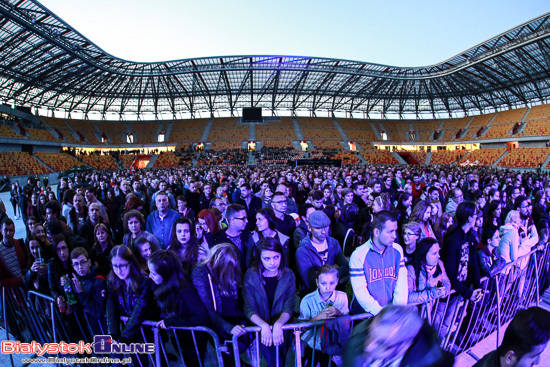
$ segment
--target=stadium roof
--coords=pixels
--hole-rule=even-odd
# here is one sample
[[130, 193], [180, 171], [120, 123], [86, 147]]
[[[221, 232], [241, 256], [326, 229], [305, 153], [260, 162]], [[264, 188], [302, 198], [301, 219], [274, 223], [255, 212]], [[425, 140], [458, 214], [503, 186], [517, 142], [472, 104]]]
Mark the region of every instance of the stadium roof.
[[91, 112], [124, 114], [171, 113], [174, 117], [181, 112], [235, 110], [251, 106], [274, 110], [339, 111], [390, 114], [470, 114], [544, 101], [550, 96], [550, 13], [516, 27], [439, 64], [424, 67], [404, 68], [346, 60], [292, 56], [226, 56], [147, 63], [129, 62], [108, 54], [39, 3], [31, 0], [0, 0], [0, 99], [7, 103], [73, 112], [78, 111], [87, 115]]

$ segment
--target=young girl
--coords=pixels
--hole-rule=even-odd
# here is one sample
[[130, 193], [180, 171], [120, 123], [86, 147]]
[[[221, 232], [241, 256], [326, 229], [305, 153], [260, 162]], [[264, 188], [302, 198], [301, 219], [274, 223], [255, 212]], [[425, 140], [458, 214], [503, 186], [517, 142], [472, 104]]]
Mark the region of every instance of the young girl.
[[171, 251], [178, 255], [182, 263], [182, 269], [186, 272], [186, 276], [190, 276], [192, 270], [197, 263], [205, 257], [206, 253], [200, 249], [194, 230], [194, 226], [189, 218], [183, 217], [179, 217], [175, 222], [173, 226], [173, 231], [172, 242], [168, 248]]
[[269, 237], [277, 239], [283, 246], [285, 256], [288, 262], [289, 250], [289, 237], [276, 230], [275, 219], [275, 214], [271, 208], [264, 208], [259, 210], [256, 215], [256, 231], [252, 232], [248, 240], [246, 262], [248, 268], [253, 266], [254, 258], [255, 260], [256, 245], [261, 239]]
[[137, 237], [132, 243], [130, 247], [139, 265], [140, 269], [144, 272], [148, 274], [149, 272], [147, 262], [153, 252], [157, 251], [158, 247], [149, 242], [149, 240], [143, 237]]
[[[279, 357], [280, 365], [284, 364], [287, 348], [290, 341], [290, 334], [284, 335], [282, 326], [289, 321], [294, 311], [296, 287], [295, 276], [293, 272], [286, 267], [286, 261], [282, 245], [275, 238], [264, 238], [258, 242], [257, 246], [255, 266], [247, 271], [245, 275], [243, 290], [245, 316], [254, 324], [261, 327], [261, 347], [262, 353], [269, 367], [276, 366], [276, 361]], [[279, 356], [276, 355], [276, 349], [272, 346], [279, 346]]]
[[63, 288], [67, 282], [67, 278], [73, 274], [73, 269], [70, 263], [69, 258], [70, 249], [64, 235], [60, 234], [53, 237], [53, 256], [48, 263], [48, 276], [50, 291], [50, 293], [56, 301], [57, 305], [61, 312], [66, 312], [67, 308], [67, 301], [65, 292]]
[[50, 258], [50, 252], [46, 245], [41, 238], [35, 237], [30, 237], [29, 244], [30, 253], [28, 270], [25, 276], [24, 283], [27, 289], [36, 291], [44, 294], [49, 295], [48, 267], [47, 263]]
[[[336, 265], [324, 265], [318, 270], [316, 282], [319, 289], [303, 297], [300, 306], [300, 315], [299, 319], [303, 321], [316, 321], [330, 319], [349, 313], [347, 293], [336, 290], [339, 280], [338, 271]], [[328, 366], [330, 361], [330, 356], [321, 352], [321, 340], [319, 330], [309, 330], [302, 335], [302, 339], [307, 343], [302, 361], [302, 366], [309, 366], [313, 357], [313, 349], [316, 349], [315, 356], [312, 366], [316, 366], [318, 362], [323, 366]]]
[[[246, 322], [242, 307], [242, 274], [239, 262], [240, 254], [234, 245], [230, 243], [222, 243], [212, 248], [207, 257], [192, 271], [192, 282], [208, 312], [218, 334], [224, 340], [231, 339], [233, 335], [240, 337], [246, 334], [244, 330]], [[250, 345], [249, 339], [239, 339], [240, 352], [242, 352]], [[224, 353], [224, 365], [233, 365], [232, 356]]]
[[427, 202], [423, 200], [419, 200], [414, 207], [410, 216], [410, 221], [413, 221], [419, 223], [421, 227], [421, 231], [420, 240], [427, 237], [435, 238], [435, 234], [433, 230], [429, 220], [431, 216], [431, 206]]
[[[166, 250], [159, 250], [152, 254], [148, 261], [150, 277], [154, 284], [154, 295], [161, 312], [161, 320], [158, 325], [163, 329], [171, 327], [210, 326], [210, 319], [207, 311], [193, 288], [188, 285], [184, 275], [179, 257], [173, 252]], [[201, 366], [200, 361], [204, 361], [204, 354], [206, 350], [206, 340], [202, 332], [195, 334], [196, 346], [200, 354], [198, 357], [193, 346], [193, 335], [188, 331], [177, 331], [178, 338], [182, 347], [182, 356], [186, 366]]]
[[[158, 312], [154, 300], [151, 284], [151, 280], [146, 276], [142, 274], [130, 249], [124, 245], [114, 246], [110, 253], [110, 261], [112, 266], [112, 270], [107, 277], [107, 305], [106, 307], [108, 331], [114, 340], [125, 343], [137, 342], [140, 331], [140, 326], [144, 320], [151, 320], [158, 319]], [[121, 325], [120, 316], [129, 316], [128, 322], [124, 325]]]

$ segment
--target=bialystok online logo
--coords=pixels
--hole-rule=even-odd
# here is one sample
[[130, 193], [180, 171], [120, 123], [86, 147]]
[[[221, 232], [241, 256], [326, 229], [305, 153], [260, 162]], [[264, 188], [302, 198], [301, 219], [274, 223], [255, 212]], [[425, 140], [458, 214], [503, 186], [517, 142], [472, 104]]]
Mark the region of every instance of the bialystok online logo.
[[62, 341], [58, 343], [48, 343], [42, 344], [35, 341], [28, 343], [22, 343], [18, 341], [2, 341], [0, 344], [0, 350], [2, 354], [35, 354], [40, 357], [46, 354], [112, 354], [155, 354], [155, 345], [152, 343], [134, 343], [128, 344], [115, 342], [110, 335], [95, 335], [93, 343], [86, 343], [82, 340], [77, 343], [67, 343]]

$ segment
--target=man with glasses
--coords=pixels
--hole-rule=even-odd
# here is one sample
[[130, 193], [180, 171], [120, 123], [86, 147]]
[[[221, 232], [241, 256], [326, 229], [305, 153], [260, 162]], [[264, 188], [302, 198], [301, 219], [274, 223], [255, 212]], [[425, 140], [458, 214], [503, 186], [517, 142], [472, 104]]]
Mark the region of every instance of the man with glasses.
[[236, 246], [241, 251], [241, 264], [244, 269], [246, 263], [245, 258], [247, 251], [246, 246], [249, 236], [249, 232], [245, 230], [248, 222], [248, 218], [245, 206], [237, 204], [232, 204], [227, 207], [226, 215], [228, 223], [228, 227], [225, 229], [218, 232], [214, 239], [214, 245], [230, 242]]
[[518, 196], [514, 202], [514, 209], [519, 211], [520, 215], [520, 227], [518, 228], [518, 232], [520, 239], [520, 248], [523, 248], [525, 253], [529, 252], [531, 248], [537, 244], [539, 240], [538, 232], [533, 220], [532, 215], [532, 204], [531, 200], [524, 196]]
[[452, 189], [452, 193], [445, 208], [445, 212], [448, 213], [454, 217], [458, 206], [459, 205], [463, 202], [464, 202], [464, 197], [462, 192], [463, 191], [458, 188]]
[[292, 237], [296, 226], [295, 220], [289, 215], [285, 213], [287, 209], [287, 198], [283, 192], [278, 191], [273, 194], [271, 205], [274, 211], [276, 219], [275, 220], [275, 224], [276, 230], [280, 232], [289, 237]]
[[[82, 247], [78, 247], [73, 249], [70, 255], [71, 262], [76, 274], [72, 275], [72, 285], [82, 309], [88, 316], [92, 330], [96, 334], [101, 334], [100, 322], [104, 331], [106, 326], [104, 322], [104, 316], [106, 288], [106, 282], [104, 278], [95, 274], [92, 268], [90, 259], [86, 250]], [[99, 322], [94, 322], [95, 319]]]
[[247, 230], [251, 231], [255, 228], [256, 216], [257, 211], [261, 209], [263, 203], [261, 199], [253, 195], [250, 185], [246, 183], [240, 186], [240, 198], [237, 200], [236, 204], [242, 205], [243, 207], [247, 208], [248, 217], [248, 221]]

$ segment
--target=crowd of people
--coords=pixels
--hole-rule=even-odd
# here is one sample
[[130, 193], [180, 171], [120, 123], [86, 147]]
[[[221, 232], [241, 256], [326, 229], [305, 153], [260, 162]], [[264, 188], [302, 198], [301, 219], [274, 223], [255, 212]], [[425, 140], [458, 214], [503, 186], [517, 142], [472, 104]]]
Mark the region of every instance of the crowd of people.
[[[384, 314], [386, 305], [432, 305], [435, 300], [451, 296], [446, 308], [436, 307], [435, 327], [441, 337], [448, 333], [450, 316], [461, 298], [477, 303], [485, 296], [479, 279], [495, 275], [502, 267], [537, 248], [544, 249], [548, 244], [550, 217], [550, 176], [484, 168], [411, 166], [273, 167], [240, 165], [154, 169], [135, 171], [86, 172], [61, 180], [56, 191], [38, 182], [21, 187], [14, 183], [11, 192], [13, 217], [22, 217], [27, 231], [26, 239], [14, 239], [15, 223], [1, 206], [0, 286], [23, 287], [52, 296], [68, 322], [80, 312], [100, 321], [106, 316], [106, 329], [115, 341], [129, 343], [137, 340], [142, 320], [158, 320], [161, 328], [176, 326], [209, 326], [224, 340], [239, 336], [239, 350], [245, 352], [253, 341], [244, 328], [253, 324], [261, 328], [261, 353], [268, 366], [275, 366], [278, 357], [284, 360], [294, 336], [282, 326], [292, 321], [340, 320], [344, 314]], [[334, 349], [325, 349], [319, 336], [307, 331], [304, 335], [304, 362], [327, 362]], [[372, 352], [368, 360], [380, 366], [398, 366], [404, 355]], [[198, 365], [194, 348], [187, 346], [182, 351], [186, 365]], [[192, 337], [182, 332], [178, 336], [192, 346]], [[122, 326], [119, 316], [129, 316], [128, 322]], [[416, 330], [424, 327], [413, 320]], [[207, 343], [199, 338], [194, 343]]]

